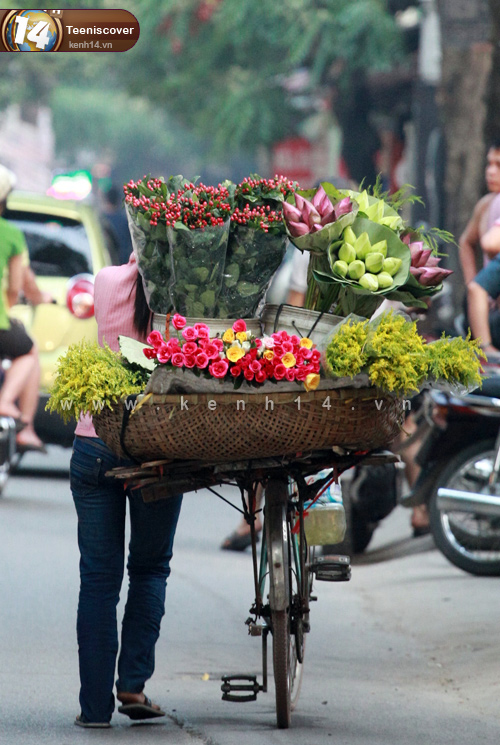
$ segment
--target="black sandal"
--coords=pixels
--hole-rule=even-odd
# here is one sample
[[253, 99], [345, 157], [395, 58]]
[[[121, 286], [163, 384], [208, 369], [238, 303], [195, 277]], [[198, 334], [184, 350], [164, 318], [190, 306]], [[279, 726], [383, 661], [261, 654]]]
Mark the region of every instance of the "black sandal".
[[77, 726], [84, 728], [111, 728], [111, 722], [90, 722], [85, 718], [83, 714], [81, 714], [76, 716], [74, 723]]
[[145, 696], [145, 700], [141, 703], [137, 702], [126, 704], [124, 704], [118, 708], [118, 712], [126, 715], [134, 721], [160, 717], [165, 716], [165, 712], [159, 708], [155, 708], [149, 698]]
[[[247, 547], [251, 546], [251, 533], [241, 534], [235, 531], [229, 535], [221, 545], [220, 548], [223, 550], [235, 551], [240, 552], [245, 551]], [[257, 535], [257, 543], [259, 539], [258, 532]]]

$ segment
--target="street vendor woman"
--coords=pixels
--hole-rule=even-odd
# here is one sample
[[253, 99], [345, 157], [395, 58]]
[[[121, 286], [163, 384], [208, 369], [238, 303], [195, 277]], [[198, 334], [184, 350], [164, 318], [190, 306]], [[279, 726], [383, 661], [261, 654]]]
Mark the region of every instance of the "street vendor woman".
[[[144, 694], [145, 682], [154, 674], [155, 648], [165, 607], [165, 589], [170, 570], [174, 538], [183, 495], [148, 503], [143, 502], [140, 490], [124, 491], [123, 485], [105, 474], [113, 468], [127, 463], [115, 456], [96, 434], [90, 417], [83, 417], [77, 425], [70, 468], [70, 483], [78, 518], [78, 541], [80, 552], [80, 588], [77, 618], [81, 711], [74, 723], [84, 728], [109, 728], [115, 705], [113, 690], [117, 656], [116, 696], [121, 703], [118, 711], [137, 721], [166, 715], [158, 705], [152, 703]], [[118, 335], [125, 335], [145, 342], [151, 317], [133, 253], [126, 265], [106, 267], [95, 278], [95, 316], [97, 321], [99, 344], [107, 343], [112, 350], [119, 351]], [[120, 652], [116, 611], [124, 573], [126, 504], [128, 500], [131, 532], [127, 565], [129, 585], [122, 626]]]

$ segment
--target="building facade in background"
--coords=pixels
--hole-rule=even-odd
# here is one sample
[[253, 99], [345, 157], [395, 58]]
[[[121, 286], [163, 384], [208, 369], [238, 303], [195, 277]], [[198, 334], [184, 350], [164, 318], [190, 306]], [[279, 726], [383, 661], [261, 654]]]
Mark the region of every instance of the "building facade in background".
[[17, 189], [44, 194], [50, 187], [54, 163], [55, 145], [51, 112], [48, 107], [12, 105], [0, 112], [0, 162], [14, 172], [17, 177]]

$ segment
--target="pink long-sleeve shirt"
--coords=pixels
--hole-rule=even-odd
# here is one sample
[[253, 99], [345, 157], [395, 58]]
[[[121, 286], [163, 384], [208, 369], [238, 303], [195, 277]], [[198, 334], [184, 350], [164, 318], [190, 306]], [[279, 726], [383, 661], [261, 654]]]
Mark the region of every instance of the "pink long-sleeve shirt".
[[[95, 316], [98, 327], [98, 342], [102, 347], [104, 340], [113, 351], [119, 351], [118, 335], [128, 336], [146, 343], [146, 336], [141, 337], [134, 328], [133, 321], [138, 269], [133, 252], [127, 264], [118, 266], [107, 267], [98, 272], [95, 278], [94, 292]], [[75, 435], [87, 437], [97, 437], [90, 414], [80, 418], [75, 431]]]

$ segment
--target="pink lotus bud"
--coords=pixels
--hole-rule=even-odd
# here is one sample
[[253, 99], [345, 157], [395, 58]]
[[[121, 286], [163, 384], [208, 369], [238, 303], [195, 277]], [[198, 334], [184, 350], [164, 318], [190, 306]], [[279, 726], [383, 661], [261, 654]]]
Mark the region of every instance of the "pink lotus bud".
[[317, 191], [313, 198], [312, 203], [322, 217], [333, 210], [333, 204], [324, 190], [322, 186], [320, 186]]
[[320, 206], [320, 214], [323, 215], [333, 210], [333, 205], [331, 201], [327, 195], [325, 195]]
[[297, 237], [308, 234], [311, 231], [308, 225], [302, 222], [288, 221], [288, 227], [289, 231], [293, 237]]
[[293, 221], [300, 222], [301, 218], [301, 213], [299, 209], [295, 206], [289, 203], [285, 202], [283, 204], [283, 211], [286, 221]]
[[302, 217], [302, 215], [306, 200], [303, 197], [296, 193], [295, 196], [296, 207], [297, 207], [301, 214]]
[[423, 268], [422, 267], [418, 267], [410, 266], [410, 273], [417, 278], [419, 277], [423, 270]]
[[337, 219], [344, 215], [352, 212], [352, 202], [350, 197], [346, 197], [339, 202], [335, 205], [335, 214]]
[[323, 187], [320, 185], [317, 190], [312, 200], [313, 206], [319, 211], [321, 211], [321, 207], [323, 200], [325, 197], [328, 199]]
[[408, 243], [411, 253], [418, 252], [423, 250], [423, 241], [414, 241], [416, 242], [412, 242]]
[[301, 213], [301, 217], [302, 221], [311, 227], [316, 223], [320, 223], [321, 218], [318, 212], [311, 202], [297, 194], [295, 194], [295, 198], [297, 207]]
[[[317, 224], [321, 224], [321, 217], [319, 213], [315, 208], [311, 206], [308, 213], [307, 218], [303, 214], [303, 219], [307, 219], [306, 220], [311, 228]], [[309, 204], [311, 203], [306, 203]]]
[[430, 267], [428, 268], [424, 268], [418, 278], [418, 282], [423, 286], [429, 287], [439, 285], [443, 280], [445, 278], [451, 274], [453, 270], [448, 270], [435, 267]]
[[324, 226], [332, 223], [336, 221], [336, 216], [334, 207], [333, 209], [332, 207], [331, 211], [324, 215], [321, 220], [321, 225]]
[[423, 251], [423, 242], [416, 242], [409, 244], [409, 247], [411, 255], [411, 266], [422, 266], [421, 258]]
[[418, 265], [423, 267], [427, 266], [427, 262], [430, 257], [432, 253], [432, 249], [426, 249], [421, 252]]
[[436, 256], [432, 255], [427, 259], [426, 266], [429, 267], [433, 267], [437, 266], [440, 260], [440, 258]]

